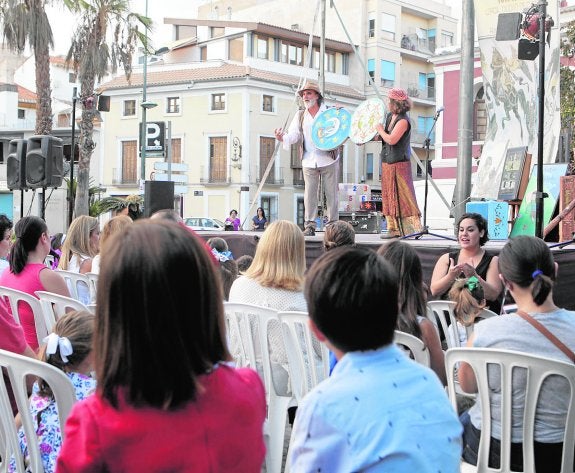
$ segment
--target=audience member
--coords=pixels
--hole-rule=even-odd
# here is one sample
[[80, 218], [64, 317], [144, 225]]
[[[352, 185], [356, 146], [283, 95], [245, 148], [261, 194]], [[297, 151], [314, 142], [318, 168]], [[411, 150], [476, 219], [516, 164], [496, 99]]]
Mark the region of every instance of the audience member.
[[100, 252], [93, 258], [92, 263], [91, 272], [94, 273], [99, 274], [100, 268], [100, 262], [102, 251], [106, 251], [105, 248], [107, 242], [113, 235], [124, 230], [129, 225], [133, 223], [132, 219], [126, 215], [119, 215], [109, 220], [104, 224], [102, 232], [100, 236], [99, 243]]
[[175, 222], [173, 223], [183, 224], [184, 222], [183, 218], [181, 217], [179, 213], [172, 209], [163, 209], [155, 212], [150, 218], [153, 220], [157, 220], [157, 219], [161, 220], [170, 221]]
[[349, 245], [351, 246], [355, 245], [355, 232], [352, 226], [347, 222], [338, 220], [330, 223], [325, 227], [323, 241], [324, 249], [327, 251], [336, 247]]
[[236, 471], [259, 473], [263, 463], [265, 448], [262, 430], [266, 412], [264, 388], [258, 375], [250, 369], [235, 369], [225, 362], [231, 359], [227, 350], [220, 282], [211, 258], [202, 244], [181, 226], [163, 222], [139, 221], [113, 237], [102, 257], [97, 304], [94, 350], [98, 387], [96, 395], [76, 404], [67, 421], [64, 441], [57, 465], [58, 473], [97, 471], [117, 472], [134, 471], [162, 471], [213, 472]]
[[253, 261], [253, 256], [249, 255], [243, 255], [236, 260], [238, 267], [238, 271], [240, 275], [243, 275], [251, 265]]
[[[36, 297], [36, 291], [48, 291], [70, 297], [67, 286], [63, 278], [54, 271], [45, 266], [44, 261], [50, 250], [51, 246], [49, 233], [45, 221], [37, 217], [31, 216], [20, 219], [16, 224], [14, 228], [16, 239], [11, 251], [10, 264], [10, 270], [3, 272], [0, 276], [0, 285], [27, 293]], [[31, 348], [36, 351], [39, 346], [36, 331], [34, 316], [31, 307], [22, 302], [18, 306], [18, 314], [24, 333], [26, 341]], [[11, 310], [6, 301], [1, 301], [6, 304], [6, 308], [11, 314]]]
[[[80, 312], [74, 311], [62, 316], [57, 322], [52, 333], [44, 339], [45, 344], [41, 350], [40, 359], [65, 372], [74, 386], [76, 398], [81, 400], [94, 393], [96, 388], [96, 382], [90, 374], [93, 369], [92, 344], [92, 339], [94, 328], [94, 315], [87, 312]], [[60, 451], [62, 440], [61, 429], [56, 402], [50, 386], [43, 379], [38, 379], [34, 385], [29, 406], [36, 432], [45, 473], [54, 473], [56, 465], [56, 459]], [[20, 446], [25, 460], [25, 464], [29, 464], [29, 457], [27, 441], [22, 427], [18, 433]], [[9, 472], [16, 472], [16, 465], [14, 459], [10, 465]]]
[[382, 472], [459, 472], [461, 448], [461, 427], [440, 382], [431, 370], [410, 360], [393, 342], [398, 309], [398, 283], [395, 271], [382, 257], [366, 247], [343, 247], [324, 253], [314, 264], [306, 276], [305, 295], [308, 304], [311, 329], [340, 359], [331, 376], [313, 389], [299, 406], [292, 436], [292, 471], [350, 472], [359, 471]]
[[99, 244], [100, 232], [98, 220], [96, 218], [83, 215], [74, 219], [70, 225], [67, 235], [62, 247], [62, 256], [59, 263], [58, 268], [64, 270], [80, 273], [92, 272], [92, 262], [99, 250]]
[[268, 224], [268, 220], [266, 217], [264, 209], [262, 207], [258, 207], [256, 211], [256, 215], [252, 218], [252, 229], [255, 231], [264, 231]]
[[501, 303], [499, 299], [502, 288], [498, 275], [497, 264], [498, 257], [488, 253], [482, 247], [488, 240], [487, 222], [484, 217], [476, 213], [464, 213], [457, 224], [460, 249], [452, 252], [443, 254], [436, 263], [432, 276], [430, 288], [432, 295], [446, 299], [450, 289], [456, 279], [476, 276], [483, 288], [488, 307], [494, 312], [499, 313]]
[[13, 224], [11, 220], [4, 214], [0, 214], [0, 274], [9, 267], [8, 259], [12, 243], [11, 241], [12, 233], [12, 228]]
[[62, 245], [66, 235], [60, 232], [51, 237], [51, 248], [50, 253], [53, 257], [52, 269], [57, 269], [62, 252]]
[[234, 209], [232, 210], [231, 210], [229, 215], [226, 219], [224, 223], [225, 223], [225, 230], [238, 231], [240, 227], [241, 223], [240, 219], [238, 218], [238, 214], [236, 210]]
[[455, 303], [454, 314], [457, 321], [457, 335], [459, 339], [459, 344], [464, 347], [467, 342], [467, 336], [466, 327], [474, 325], [476, 319], [485, 307], [486, 303], [483, 288], [475, 276], [469, 278], [456, 280], [449, 292], [449, 299]]
[[378, 253], [397, 271], [399, 287], [398, 296], [399, 310], [396, 329], [418, 337], [424, 342], [430, 354], [430, 367], [436, 373], [443, 385], [447, 382], [445, 373], [444, 356], [437, 330], [433, 324], [426, 316], [427, 310], [425, 290], [422, 275], [422, 267], [419, 257], [414, 249], [404, 242], [397, 240], [379, 248]]
[[[473, 334], [468, 341], [468, 346], [513, 350], [573, 363], [554, 343], [527, 321], [533, 319], [541, 324], [571, 350], [575, 350], [575, 312], [559, 308], [553, 303], [553, 288], [557, 267], [547, 245], [540, 239], [528, 236], [518, 236], [508, 241], [499, 254], [498, 266], [501, 280], [516, 302], [518, 309], [516, 314], [504, 315], [489, 318], [475, 325]], [[548, 473], [559, 472], [561, 468], [562, 444], [569, 401], [570, 386], [564, 379], [551, 376], [544, 381], [538, 402], [537, 417], [534, 434], [535, 470]], [[513, 409], [511, 442], [511, 466], [514, 471], [523, 471], [522, 436], [525, 395], [525, 372], [513, 377], [512, 401]], [[499, 469], [499, 443], [501, 435], [500, 405], [502, 401], [501, 380], [496, 370], [489, 370], [491, 413], [491, 437], [490, 464]], [[468, 463], [476, 464], [479, 442], [482, 411], [480, 403], [476, 403], [469, 411], [462, 414], [461, 419], [464, 426], [464, 448], [463, 457]], [[461, 363], [459, 369], [460, 386], [467, 392], [477, 392], [477, 386], [473, 370], [467, 363]]]
[[224, 300], [228, 300], [231, 287], [233, 283], [238, 276], [238, 266], [236, 261], [235, 261], [226, 241], [222, 238], [218, 237], [211, 237], [206, 243], [219, 265], [222, 284], [223, 294]]

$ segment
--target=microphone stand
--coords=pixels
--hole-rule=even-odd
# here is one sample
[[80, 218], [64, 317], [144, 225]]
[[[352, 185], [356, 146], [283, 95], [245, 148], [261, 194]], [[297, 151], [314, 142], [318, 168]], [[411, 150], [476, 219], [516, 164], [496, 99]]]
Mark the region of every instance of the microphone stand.
[[439, 238], [453, 241], [457, 241], [455, 238], [444, 235], [433, 233], [430, 232], [427, 223], [427, 212], [428, 190], [428, 182], [430, 150], [430, 138], [436, 125], [438, 119], [443, 109], [442, 107], [436, 114], [434, 118], [433, 124], [428, 133], [424, 143], [426, 150], [425, 178], [424, 195], [423, 227], [421, 231], [402, 236], [400, 239], [405, 239], [412, 238], [419, 239], [425, 235], [430, 235]]

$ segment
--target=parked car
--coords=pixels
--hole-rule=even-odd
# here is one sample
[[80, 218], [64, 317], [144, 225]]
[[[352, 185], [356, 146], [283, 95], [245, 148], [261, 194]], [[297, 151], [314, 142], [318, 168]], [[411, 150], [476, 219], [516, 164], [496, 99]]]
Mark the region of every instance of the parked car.
[[223, 231], [225, 228], [225, 224], [221, 221], [217, 219], [212, 218], [198, 217], [190, 217], [185, 219], [185, 225], [196, 231]]

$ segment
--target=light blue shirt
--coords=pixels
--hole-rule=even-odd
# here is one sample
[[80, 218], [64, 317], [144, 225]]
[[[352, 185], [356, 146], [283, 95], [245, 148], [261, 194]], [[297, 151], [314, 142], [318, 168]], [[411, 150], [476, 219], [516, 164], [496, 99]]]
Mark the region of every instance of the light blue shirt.
[[461, 439], [462, 427], [437, 377], [431, 370], [412, 361], [394, 345], [389, 345], [378, 350], [346, 353], [335, 367], [331, 377], [321, 383], [308, 394], [298, 408], [293, 435], [292, 471], [297, 473], [322, 471], [322, 473], [381, 472], [455, 473], [460, 471]]

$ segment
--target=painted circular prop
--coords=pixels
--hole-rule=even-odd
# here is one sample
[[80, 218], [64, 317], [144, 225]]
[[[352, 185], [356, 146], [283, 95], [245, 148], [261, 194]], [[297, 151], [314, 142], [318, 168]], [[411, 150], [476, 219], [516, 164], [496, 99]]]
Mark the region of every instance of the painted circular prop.
[[350, 139], [357, 144], [363, 144], [373, 139], [377, 132], [376, 125], [384, 122], [385, 112], [385, 107], [383, 101], [377, 98], [372, 98], [361, 103], [353, 113], [351, 123]]
[[335, 149], [342, 145], [349, 137], [351, 118], [351, 113], [343, 108], [337, 108], [333, 107], [325, 110], [316, 116], [312, 126], [312, 139], [315, 145], [318, 149], [326, 151]]

